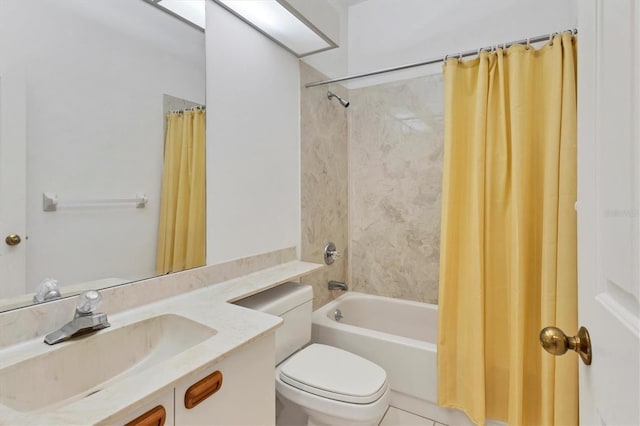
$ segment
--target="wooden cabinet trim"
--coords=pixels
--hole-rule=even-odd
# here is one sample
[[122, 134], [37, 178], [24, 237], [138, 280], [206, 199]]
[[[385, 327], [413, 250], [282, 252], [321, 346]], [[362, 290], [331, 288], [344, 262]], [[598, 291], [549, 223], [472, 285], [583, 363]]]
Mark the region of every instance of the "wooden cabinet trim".
[[162, 405], [158, 405], [135, 419], [127, 423], [125, 426], [163, 426], [166, 421], [166, 410]]
[[185, 408], [190, 409], [196, 406], [214, 394], [222, 387], [223, 377], [222, 373], [220, 371], [216, 371], [190, 386], [185, 393], [184, 400]]

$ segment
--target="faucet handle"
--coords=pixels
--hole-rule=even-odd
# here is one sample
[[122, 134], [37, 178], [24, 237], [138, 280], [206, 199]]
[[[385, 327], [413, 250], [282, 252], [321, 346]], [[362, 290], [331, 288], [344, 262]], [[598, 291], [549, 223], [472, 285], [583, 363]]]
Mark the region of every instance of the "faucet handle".
[[76, 304], [76, 311], [81, 314], [89, 314], [93, 312], [101, 302], [102, 298], [101, 294], [96, 290], [86, 290], [79, 295]]
[[329, 242], [325, 247], [324, 252], [324, 260], [327, 265], [331, 264], [340, 257], [340, 253], [338, 252], [334, 243], [333, 242]]
[[57, 286], [57, 280], [49, 278], [45, 278], [38, 286], [35, 294], [33, 297], [33, 303], [41, 303], [47, 301], [56, 299], [61, 297], [60, 291]]

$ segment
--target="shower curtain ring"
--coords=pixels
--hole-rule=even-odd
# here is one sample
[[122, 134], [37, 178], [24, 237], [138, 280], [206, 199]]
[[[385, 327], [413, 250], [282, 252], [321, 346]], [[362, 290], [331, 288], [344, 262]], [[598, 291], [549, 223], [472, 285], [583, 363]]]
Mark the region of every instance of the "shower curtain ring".
[[459, 64], [461, 62], [463, 57], [462, 53], [461, 51], [458, 55], [458, 60]]
[[526, 48], [529, 49], [530, 47], [530, 38], [527, 38], [526, 41]]

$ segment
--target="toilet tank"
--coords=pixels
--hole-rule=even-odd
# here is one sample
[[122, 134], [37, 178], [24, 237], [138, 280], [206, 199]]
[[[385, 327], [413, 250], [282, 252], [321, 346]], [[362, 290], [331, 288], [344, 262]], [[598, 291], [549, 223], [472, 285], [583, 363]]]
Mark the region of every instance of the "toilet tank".
[[311, 338], [312, 314], [312, 304], [313, 294], [311, 286], [293, 282], [288, 282], [234, 302], [234, 304], [263, 312], [281, 317], [284, 321], [283, 325], [275, 331], [276, 348], [276, 365], [308, 343]]

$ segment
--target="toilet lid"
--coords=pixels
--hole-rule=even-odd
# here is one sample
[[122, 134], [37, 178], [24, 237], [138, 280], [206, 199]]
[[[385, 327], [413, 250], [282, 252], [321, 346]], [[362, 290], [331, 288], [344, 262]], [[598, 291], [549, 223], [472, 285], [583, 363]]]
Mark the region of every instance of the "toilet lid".
[[315, 395], [349, 403], [367, 404], [377, 400], [383, 395], [387, 388], [386, 373], [380, 366], [366, 359], [349, 352], [333, 347], [320, 344], [313, 344], [295, 354], [282, 364], [279, 378], [284, 382], [292, 386]]

